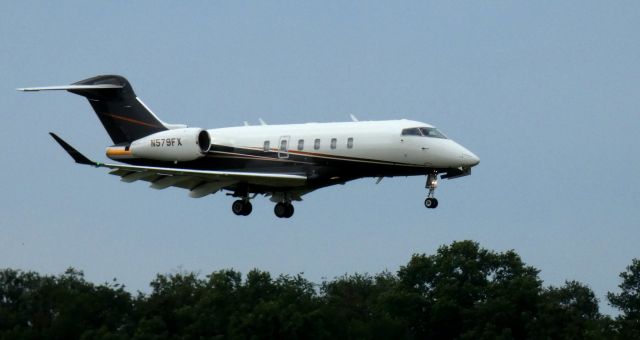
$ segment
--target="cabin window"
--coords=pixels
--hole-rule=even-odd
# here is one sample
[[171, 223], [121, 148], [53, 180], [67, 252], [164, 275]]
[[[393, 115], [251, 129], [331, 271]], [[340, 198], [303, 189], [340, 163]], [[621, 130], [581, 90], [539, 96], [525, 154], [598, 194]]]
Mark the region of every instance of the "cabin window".
[[314, 144], [314, 148], [315, 150], [319, 150], [320, 148], [320, 139], [315, 139]]
[[353, 147], [353, 137], [349, 137], [351, 138], [348, 138], [347, 144], [347, 148], [350, 149], [354, 148]]
[[264, 141], [263, 147], [263, 151], [266, 152], [268, 152], [270, 149], [270, 141]]
[[299, 139], [298, 142], [298, 144], [297, 149], [299, 150], [303, 150], [304, 148], [304, 141], [303, 139]]
[[336, 138], [332, 138], [331, 140], [331, 144], [330, 145], [331, 149], [336, 149], [337, 145], [337, 140]]

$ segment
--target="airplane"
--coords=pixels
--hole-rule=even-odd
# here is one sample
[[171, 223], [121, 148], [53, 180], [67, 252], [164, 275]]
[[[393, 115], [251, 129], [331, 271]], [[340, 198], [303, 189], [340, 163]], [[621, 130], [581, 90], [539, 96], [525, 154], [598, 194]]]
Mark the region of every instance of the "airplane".
[[293, 201], [302, 201], [302, 196], [318, 189], [366, 177], [377, 178], [377, 184], [385, 177], [425, 175], [428, 193], [423, 205], [431, 210], [439, 205], [435, 195], [438, 179], [451, 179], [471, 175], [471, 168], [479, 164], [480, 160], [474, 153], [447, 137], [432, 125], [410, 120], [358, 121], [353, 115], [351, 122], [268, 125], [263, 121], [258, 125], [205, 129], [179, 124], [168, 124], [159, 119], [136, 95], [128, 79], [118, 75], [99, 75], [69, 85], [42, 87], [18, 88], [19, 91], [64, 90], [87, 98], [114, 144], [106, 148], [106, 156], [112, 160], [126, 164], [96, 162], [86, 157], [53, 132], [49, 134], [79, 164], [110, 169], [110, 174], [120, 177], [123, 182], [147, 181], [154, 190], [175, 187], [187, 189], [190, 197], [199, 198], [222, 191], [236, 198], [232, 205], [233, 214], [247, 217], [252, 211], [251, 200], [260, 194], [270, 198], [275, 203], [274, 212], [278, 218], [290, 218], [294, 213]]

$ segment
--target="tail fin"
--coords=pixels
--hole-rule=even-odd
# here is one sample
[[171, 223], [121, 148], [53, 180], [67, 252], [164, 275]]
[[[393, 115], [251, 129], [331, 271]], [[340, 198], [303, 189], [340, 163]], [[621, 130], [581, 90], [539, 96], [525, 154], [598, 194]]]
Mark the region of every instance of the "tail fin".
[[126, 78], [116, 75], [101, 75], [76, 82], [67, 86], [61, 86], [18, 89], [25, 91], [56, 90], [65, 90], [86, 97], [109, 135], [115, 144], [125, 144], [154, 133], [166, 130], [173, 127], [168, 126], [155, 116], [138, 98]]

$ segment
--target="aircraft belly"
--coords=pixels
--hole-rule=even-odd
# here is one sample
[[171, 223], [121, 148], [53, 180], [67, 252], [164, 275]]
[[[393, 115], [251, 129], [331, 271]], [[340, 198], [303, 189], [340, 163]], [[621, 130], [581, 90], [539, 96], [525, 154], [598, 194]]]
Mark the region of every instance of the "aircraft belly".
[[[396, 162], [366, 158], [296, 151], [290, 150], [287, 158], [279, 158], [277, 150], [266, 152], [262, 150], [253, 150], [245, 148], [218, 147], [218, 149], [214, 148], [206, 156], [193, 161], [183, 162], [170, 162], [139, 159], [130, 159], [121, 161], [135, 165], [163, 167], [177, 167], [195, 170], [228, 171], [263, 173], [274, 173], [302, 175], [317, 181], [322, 181], [332, 178], [337, 178], [342, 181], [365, 177], [421, 175], [427, 173], [427, 166], [402, 162], [402, 157]], [[268, 187], [272, 184], [268, 179], [260, 180], [253, 179], [253, 184]], [[366, 155], [369, 153], [362, 153], [358, 155]]]

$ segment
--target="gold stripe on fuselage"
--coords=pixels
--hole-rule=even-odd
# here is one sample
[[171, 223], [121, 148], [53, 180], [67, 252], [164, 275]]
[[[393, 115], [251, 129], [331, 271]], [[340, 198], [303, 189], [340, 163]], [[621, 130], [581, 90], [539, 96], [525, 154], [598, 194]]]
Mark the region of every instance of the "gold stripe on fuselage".
[[132, 155], [131, 151], [124, 148], [107, 148], [106, 153], [107, 157], [131, 157]]

